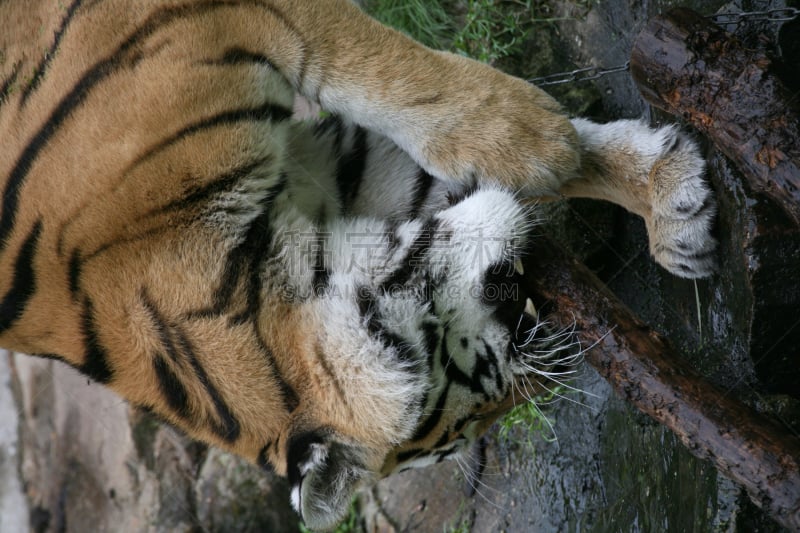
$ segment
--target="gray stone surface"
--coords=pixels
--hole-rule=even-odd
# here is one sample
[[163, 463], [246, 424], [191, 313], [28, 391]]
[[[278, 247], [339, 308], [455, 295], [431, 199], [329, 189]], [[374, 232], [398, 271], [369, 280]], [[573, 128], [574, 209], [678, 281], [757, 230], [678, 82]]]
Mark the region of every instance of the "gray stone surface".
[[11, 373], [5, 352], [0, 351], [0, 532], [7, 533], [18, 533], [27, 531], [28, 517], [27, 501], [23, 492], [19, 474], [19, 465], [20, 457], [18, 428], [19, 418], [11, 387]]
[[[0, 357], [0, 470], [2, 485], [0, 492], [0, 532], [170, 532], [222, 531], [239, 532], [256, 531], [297, 532], [299, 519], [288, 506], [287, 484], [236, 457], [193, 443], [171, 428], [158, 423], [151, 415], [132, 409], [116, 395], [60, 363], [1, 352]], [[19, 424], [13, 422], [17, 413], [21, 414]]]

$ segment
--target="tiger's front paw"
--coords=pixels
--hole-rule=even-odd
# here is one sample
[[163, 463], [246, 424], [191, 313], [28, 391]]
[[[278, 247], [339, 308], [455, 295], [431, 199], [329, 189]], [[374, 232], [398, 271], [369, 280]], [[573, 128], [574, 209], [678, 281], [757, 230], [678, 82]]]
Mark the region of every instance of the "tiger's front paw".
[[652, 211], [647, 223], [650, 242], [650, 250], [656, 261], [677, 276], [687, 278], [701, 278], [710, 276], [715, 270], [717, 241], [710, 233], [716, 211], [716, 203], [713, 193], [704, 177], [705, 164], [694, 142], [674, 127], [667, 127], [658, 132], [665, 136], [664, 150], [650, 170], [649, 181]]
[[522, 80], [507, 75], [488, 66], [457, 56], [447, 55], [447, 67], [453, 70], [452, 79], [458, 80], [459, 91], [426, 115], [419, 130], [413, 132], [409, 153], [432, 175], [468, 186], [483, 184], [497, 184], [526, 196], [555, 196], [564, 181], [573, 177], [580, 166], [580, 148], [576, 131], [557, 103], [546, 93]]

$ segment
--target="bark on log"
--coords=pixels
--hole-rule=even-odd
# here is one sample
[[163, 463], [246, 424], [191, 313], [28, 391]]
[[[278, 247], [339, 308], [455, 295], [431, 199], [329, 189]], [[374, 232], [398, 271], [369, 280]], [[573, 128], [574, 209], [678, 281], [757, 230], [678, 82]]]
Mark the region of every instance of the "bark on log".
[[721, 151], [734, 162], [754, 188], [774, 198], [796, 222], [800, 221], [800, 103], [774, 74], [772, 62], [763, 51], [747, 49], [733, 37], [707, 19], [690, 10], [679, 8], [651, 20], [635, 41], [631, 56], [631, 73], [646, 100], [670, 113], [682, 116], [710, 138]]
[[790, 530], [800, 530], [800, 442], [763, 417], [707, 382], [673, 351], [666, 339], [637, 319], [587, 268], [545, 239], [540, 239], [525, 266], [526, 287], [536, 302], [546, 302], [547, 314], [565, 325], [575, 321], [582, 342], [587, 346], [596, 344], [584, 357], [607, 379], [615, 390], [637, 408], [674, 432], [695, 456], [709, 460], [725, 475], [743, 486], [753, 501]]

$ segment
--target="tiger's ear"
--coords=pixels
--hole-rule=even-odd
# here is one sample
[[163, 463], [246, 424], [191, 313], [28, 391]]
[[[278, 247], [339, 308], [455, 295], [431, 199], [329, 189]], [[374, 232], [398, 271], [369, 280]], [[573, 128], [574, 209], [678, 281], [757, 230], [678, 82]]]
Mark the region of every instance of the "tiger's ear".
[[369, 477], [370, 473], [364, 465], [364, 450], [357, 446], [343, 442], [330, 432], [315, 431], [299, 434], [290, 440], [287, 456], [288, 462], [288, 475], [291, 488], [291, 497], [293, 506], [301, 516], [307, 527], [315, 531], [326, 531], [334, 529], [346, 516], [355, 492], [362, 481]]

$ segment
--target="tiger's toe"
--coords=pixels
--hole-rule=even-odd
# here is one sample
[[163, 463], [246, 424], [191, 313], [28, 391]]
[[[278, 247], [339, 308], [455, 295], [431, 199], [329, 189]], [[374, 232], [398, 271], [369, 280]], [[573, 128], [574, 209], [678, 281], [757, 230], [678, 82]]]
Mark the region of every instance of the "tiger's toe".
[[648, 230], [650, 238], [650, 250], [656, 261], [677, 276], [687, 278], [701, 278], [710, 276], [715, 271], [717, 241], [711, 234], [717, 206], [713, 193], [704, 176], [705, 164], [695, 143], [677, 130], [672, 130], [672, 141], [662, 157], [657, 160], [650, 173], [652, 201], [652, 213], [648, 222]]

